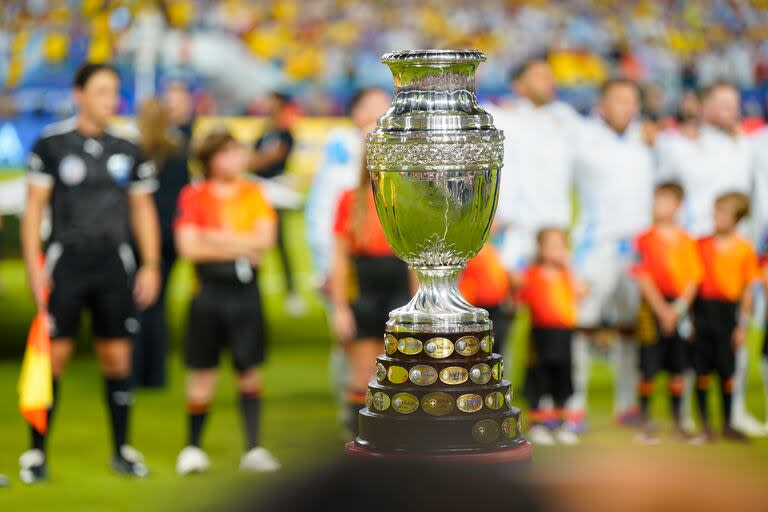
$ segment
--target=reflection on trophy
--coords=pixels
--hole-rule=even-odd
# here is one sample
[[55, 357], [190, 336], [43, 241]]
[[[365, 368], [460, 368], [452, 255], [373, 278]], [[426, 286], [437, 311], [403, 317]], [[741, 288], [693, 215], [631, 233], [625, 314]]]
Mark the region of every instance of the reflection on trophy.
[[530, 459], [530, 444], [520, 435], [520, 411], [511, 405], [511, 384], [503, 378], [501, 356], [493, 353], [492, 325], [487, 312], [468, 303], [458, 290], [458, 277], [466, 262], [481, 249], [489, 234], [496, 207], [503, 152], [503, 135], [494, 128], [491, 116], [479, 107], [474, 91], [474, 74], [484, 55], [476, 50], [422, 50], [388, 53], [381, 59], [392, 70], [395, 86], [393, 105], [378, 121], [376, 130], [367, 137], [367, 160], [378, 215], [392, 249], [419, 275], [420, 288], [409, 304], [390, 312], [384, 337], [384, 354], [377, 358], [376, 379], [369, 384], [365, 409], [359, 415], [359, 437], [346, 448], [352, 454], [418, 453], [441, 457], [465, 456], [480, 462], [510, 462]]

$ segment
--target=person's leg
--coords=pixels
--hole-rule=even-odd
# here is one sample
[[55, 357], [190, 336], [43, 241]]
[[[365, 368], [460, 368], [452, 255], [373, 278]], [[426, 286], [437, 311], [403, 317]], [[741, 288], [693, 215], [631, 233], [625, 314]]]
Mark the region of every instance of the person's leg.
[[368, 337], [353, 342], [346, 347], [352, 371], [347, 392], [347, 405], [350, 420], [349, 427], [351, 432], [356, 436], [358, 432], [358, 412], [365, 407], [365, 400], [368, 384], [375, 374], [376, 357], [382, 352], [379, 339]]
[[634, 339], [621, 335], [612, 348], [612, 359], [615, 370], [614, 381], [615, 390], [614, 397], [614, 415], [620, 420], [637, 408], [637, 389], [639, 380], [638, 365], [638, 344]]
[[698, 410], [703, 432], [706, 434], [711, 432], [711, 420], [708, 401], [708, 392], [710, 384], [710, 376], [706, 374], [698, 374], [696, 377], [696, 394]]
[[206, 369], [191, 369], [188, 374], [186, 386], [186, 407], [188, 419], [188, 430], [187, 445], [200, 448], [204, 426], [211, 406], [218, 376], [218, 371], [215, 367]]
[[31, 440], [31, 445], [33, 449], [40, 450], [45, 456], [46, 452], [46, 440], [51, 431], [54, 412], [59, 400], [59, 382], [67, 363], [71, 358], [72, 353], [74, 352], [74, 341], [70, 338], [58, 338], [51, 341], [51, 359], [52, 379], [53, 401], [47, 412], [47, 429], [45, 433], [40, 433], [34, 428], [30, 426]]
[[763, 355], [760, 362], [760, 372], [763, 385], [764, 398], [765, 402], [765, 428], [768, 432], [768, 355]]
[[122, 448], [128, 445], [129, 437], [128, 432], [130, 413], [133, 402], [131, 379], [131, 341], [126, 338], [101, 338], [95, 340], [97, 354], [105, 381], [105, 396], [111, 422], [114, 457], [121, 457]]
[[277, 248], [283, 271], [284, 280], [286, 293], [289, 295], [295, 293], [295, 286], [293, 273], [286, 245], [286, 239], [284, 231], [285, 227], [285, 219], [286, 211], [278, 208], [277, 213]]
[[681, 411], [682, 398], [685, 388], [684, 377], [680, 374], [670, 374], [668, 380], [668, 392], [670, 399], [670, 403], [671, 413], [676, 429], [682, 430], [682, 409]]
[[238, 373], [238, 387], [245, 440], [246, 452], [260, 446], [260, 428], [262, 381], [260, 370], [256, 367], [252, 367]]
[[647, 423], [650, 419], [650, 402], [653, 395], [654, 387], [654, 379], [661, 366], [660, 339], [650, 344], [642, 345], [640, 349], [640, 357], [639, 361], [641, 378], [638, 384], [637, 393], [642, 420]]

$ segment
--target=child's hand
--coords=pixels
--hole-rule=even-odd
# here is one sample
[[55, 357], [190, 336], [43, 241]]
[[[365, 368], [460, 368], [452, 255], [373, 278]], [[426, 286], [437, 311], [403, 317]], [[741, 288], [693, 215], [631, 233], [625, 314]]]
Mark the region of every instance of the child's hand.
[[733, 331], [731, 339], [733, 347], [736, 348], [743, 346], [746, 340], [747, 330], [745, 326], [737, 326]]
[[659, 311], [657, 315], [659, 319], [659, 323], [663, 334], [669, 335], [674, 333], [677, 328], [678, 315], [676, 310], [672, 305], [666, 304], [664, 308]]
[[340, 305], [333, 308], [333, 325], [334, 331], [339, 341], [342, 345], [346, 345], [352, 342], [355, 336], [356, 328], [354, 316], [350, 307], [346, 305]]

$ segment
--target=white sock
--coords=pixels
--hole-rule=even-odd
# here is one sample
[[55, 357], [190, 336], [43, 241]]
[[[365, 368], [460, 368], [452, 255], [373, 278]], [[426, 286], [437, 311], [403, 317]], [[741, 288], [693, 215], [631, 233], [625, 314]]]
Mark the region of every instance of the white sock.
[[747, 350], [745, 346], [737, 347], [735, 358], [735, 370], [733, 378], [732, 405], [732, 418], [746, 413], [745, 400], [745, 394], [747, 371]]
[[762, 357], [760, 367], [762, 380], [764, 391], [765, 406], [765, 410], [766, 426], [768, 426], [768, 357]]
[[573, 339], [572, 345], [573, 367], [573, 371], [572, 375], [574, 392], [568, 401], [566, 408], [572, 412], [582, 412], [586, 413], [587, 405], [587, 391], [590, 372], [591, 357], [590, 350], [590, 340], [585, 334], [576, 334]]
[[620, 414], [636, 406], [637, 404], [637, 387], [639, 379], [638, 364], [638, 346], [634, 339], [622, 337], [614, 344], [612, 351], [612, 357], [614, 369], [614, 414]]

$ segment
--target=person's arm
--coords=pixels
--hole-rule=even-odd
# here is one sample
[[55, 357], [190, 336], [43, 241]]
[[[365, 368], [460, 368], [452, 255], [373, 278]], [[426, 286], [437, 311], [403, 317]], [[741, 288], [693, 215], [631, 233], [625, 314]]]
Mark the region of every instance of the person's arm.
[[637, 279], [638, 285], [643, 297], [647, 302], [659, 320], [663, 331], [669, 333], [675, 329], [677, 320], [677, 312], [674, 307], [668, 304], [656, 285], [650, 277], [646, 275], [640, 275]]
[[756, 283], [750, 283], [745, 289], [740, 302], [737, 319], [737, 323], [732, 334], [732, 342], [735, 347], [742, 346], [746, 340], [747, 330], [753, 306], [753, 297], [754, 293], [752, 287]]
[[43, 311], [47, 310], [46, 297], [46, 290], [48, 286], [48, 278], [45, 267], [41, 264], [42, 253], [40, 231], [45, 209], [50, 200], [53, 185], [45, 185], [29, 183], [27, 186], [26, 205], [21, 222], [20, 233], [23, 257], [29, 283], [38, 311]]
[[332, 317], [334, 330], [341, 343], [346, 344], [353, 340], [355, 333], [355, 324], [348, 297], [349, 271], [350, 272], [348, 243], [344, 238], [337, 236], [334, 241], [333, 255], [329, 282], [330, 294], [332, 305]]
[[281, 162], [287, 158], [291, 148], [291, 143], [283, 137], [277, 143], [268, 145], [267, 147], [255, 148], [251, 151], [250, 162], [250, 169], [256, 173], [260, 173], [265, 169]]
[[138, 247], [141, 263], [135, 277], [134, 292], [134, 300], [141, 311], [154, 303], [158, 298], [161, 282], [160, 265], [161, 261], [160, 242], [160, 231], [157, 213], [153, 197], [150, 193], [144, 192], [129, 193], [130, 203], [130, 216], [132, 231]]

